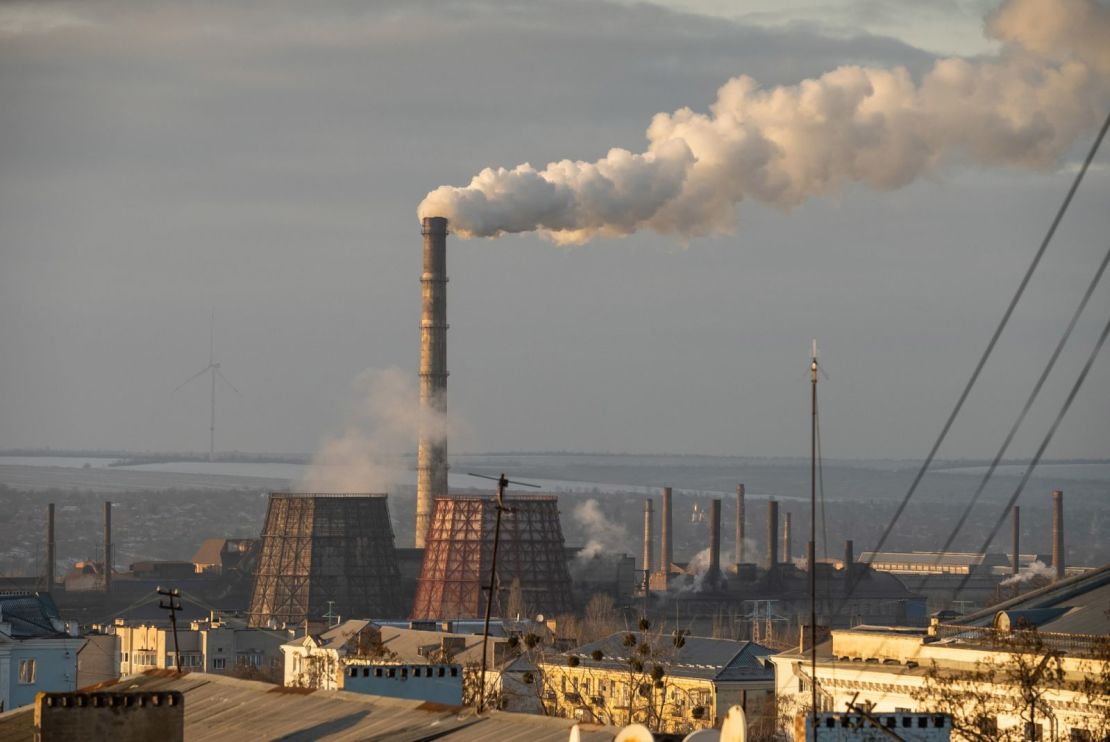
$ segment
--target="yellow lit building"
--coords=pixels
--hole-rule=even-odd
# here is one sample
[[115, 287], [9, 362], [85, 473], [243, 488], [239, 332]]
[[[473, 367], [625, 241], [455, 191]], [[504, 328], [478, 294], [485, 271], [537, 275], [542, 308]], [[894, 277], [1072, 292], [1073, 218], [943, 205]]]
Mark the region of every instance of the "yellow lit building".
[[654, 731], [681, 734], [717, 726], [733, 704], [743, 706], [752, 729], [774, 722], [774, 673], [768, 658], [772, 650], [750, 642], [639, 632], [620, 632], [595, 642], [544, 658], [540, 663], [540, 691], [548, 712], [556, 716], [618, 726], [634, 722], [644, 724]]

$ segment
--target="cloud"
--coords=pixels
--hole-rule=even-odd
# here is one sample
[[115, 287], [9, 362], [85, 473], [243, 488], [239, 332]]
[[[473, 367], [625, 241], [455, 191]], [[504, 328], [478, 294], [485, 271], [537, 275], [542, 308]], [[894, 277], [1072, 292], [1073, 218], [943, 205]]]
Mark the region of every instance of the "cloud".
[[1107, 97], [1110, 54], [1104, 42], [1110, 25], [1110, 11], [1091, 0], [1046, 3], [1035, 0], [1008, 0], [988, 21], [988, 31], [1007, 44], [999, 56], [984, 60], [940, 59], [918, 83], [907, 68], [844, 66], [798, 84], [766, 88], [746, 74], [727, 81], [706, 114], [687, 108], [654, 115], [647, 131], [648, 146], [642, 153], [614, 147], [599, 161], [558, 160], [541, 169], [525, 163], [512, 168], [484, 168], [466, 186], [442, 186], [430, 192], [418, 207], [418, 217], [447, 216], [453, 232], [465, 238], [536, 231], [560, 244], [581, 244], [597, 236], [614, 237], [647, 229], [685, 239], [734, 230], [736, 205], [751, 198], [786, 210], [855, 182], [880, 190], [899, 188], [924, 175], [957, 163], [1046, 169], [1057, 163], [1079, 134], [1098, 123]]

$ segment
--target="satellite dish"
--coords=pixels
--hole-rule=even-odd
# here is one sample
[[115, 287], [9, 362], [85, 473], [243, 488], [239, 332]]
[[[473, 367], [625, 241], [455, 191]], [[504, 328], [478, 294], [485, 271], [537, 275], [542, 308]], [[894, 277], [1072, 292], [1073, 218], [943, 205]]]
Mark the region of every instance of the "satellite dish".
[[734, 705], [729, 708], [720, 732], [720, 742], [747, 742], [747, 723], [745, 713], [740, 705]]
[[644, 725], [638, 724], [633, 724], [623, 728], [616, 737], [614, 742], [654, 742], [654, 738], [651, 732]]
[[691, 733], [683, 738], [683, 742], [718, 742], [722, 739], [719, 731], [714, 729], [703, 729]]

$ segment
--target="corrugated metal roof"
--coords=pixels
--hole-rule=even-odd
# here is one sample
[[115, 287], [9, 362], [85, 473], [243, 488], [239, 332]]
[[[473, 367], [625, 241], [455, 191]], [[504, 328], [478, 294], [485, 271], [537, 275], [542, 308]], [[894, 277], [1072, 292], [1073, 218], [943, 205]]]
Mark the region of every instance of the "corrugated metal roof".
[[11, 637], [16, 638], [23, 638], [49, 636], [55, 636], [60, 633], [54, 626], [53, 621], [60, 620], [59, 611], [48, 593], [11, 592], [0, 593], [0, 621], [11, 624]]
[[[305, 691], [216, 675], [189, 673], [181, 675], [167, 671], [151, 671], [145, 675], [129, 677], [100, 690], [116, 692], [127, 691], [179, 690], [185, 694], [185, 738], [191, 742], [221, 741], [231, 739], [362, 741], [372, 740], [414, 742], [433, 739], [454, 742], [486, 742], [492, 740], [531, 742], [566, 742], [574, 722], [569, 720], [494, 711], [477, 718], [471, 710], [407, 700], [391, 699], [342, 691]], [[0, 715], [0, 742], [22, 742], [33, 738], [33, 707]], [[580, 727], [583, 742], [608, 742], [616, 736], [615, 728], [586, 725]]]
[[974, 613], [960, 617], [951, 623], [990, 626], [999, 611], [1028, 611], [1047, 608], [1064, 608], [1069, 609], [1057, 618], [1038, 624], [1038, 629], [1046, 632], [1097, 635], [1110, 634], [1110, 618], [1105, 611], [1110, 603], [1110, 564], [1090, 572], [1060, 581]]

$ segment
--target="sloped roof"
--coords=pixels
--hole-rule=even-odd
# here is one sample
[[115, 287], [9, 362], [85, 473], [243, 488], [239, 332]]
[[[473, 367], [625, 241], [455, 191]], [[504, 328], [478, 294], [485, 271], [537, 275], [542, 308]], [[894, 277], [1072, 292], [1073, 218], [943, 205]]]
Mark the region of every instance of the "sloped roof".
[[[180, 690], [185, 695], [185, 738], [193, 742], [220, 741], [230, 739], [324, 739], [334, 742], [362, 740], [395, 740], [400, 742], [436, 739], [451, 742], [565, 742], [575, 721], [540, 716], [494, 711], [478, 717], [470, 710], [411, 700], [393, 699], [343, 691], [307, 691], [217, 675], [156, 670], [97, 688], [107, 692]], [[33, 704], [0, 716], [0, 742], [33, 739]], [[580, 724], [582, 742], [607, 742], [615, 738], [616, 728]]]
[[192, 559], [192, 563], [199, 564], [212, 564], [217, 565], [222, 564], [221, 553], [228, 539], [218, 538], [209, 538], [204, 541]]
[[0, 592], [0, 621], [11, 624], [11, 637], [16, 638], [25, 638], [49, 636], [55, 636], [60, 633], [52, 623], [61, 617], [49, 593]]
[[[1110, 618], [1106, 611], [1110, 603], [1110, 563], [1090, 572], [1059, 581], [1004, 602], [958, 618], [950, 623], [983, 626], [991, 626], [998, 612], [1012, 612], [1016, 615], [1036, 616], [1038, 630], [1046, 632], [1097, 635], [1110, 634]], [[1045, 612], [1041, 609], [1058, 609], [1051, 612]]]
[[[671, 635], [664, 635], [654, 640], [656, 644], [648, 655], [639, 653], [640, 636], [636, 634], [637, 646], [627, 647], [623, 643], [628, 632], [618, 632], [600, 640], [583, 645], [563, 653], [562, 657], [576, 656], [583, 666], [615, 670], [625, 669], [632, 658], [640, 659], [647, 669], [654, 663], [665, 667], [671, 676], [729, 681], [773, 680], [774, 669], [764, 664], [763, 659], [774, 652], [769, 648], [747, 641], [686, 636], [682, 647], [676, 647]], [[594, 660], [592, 656], [595, 651], [602, 651], [602, 660]]]

